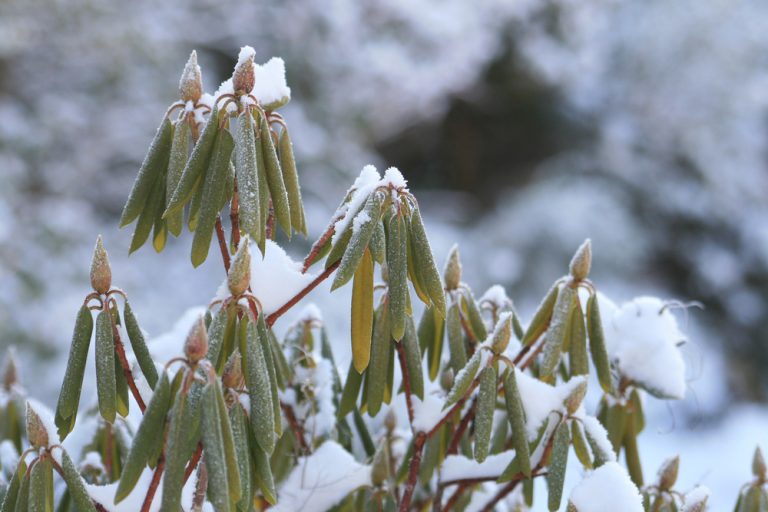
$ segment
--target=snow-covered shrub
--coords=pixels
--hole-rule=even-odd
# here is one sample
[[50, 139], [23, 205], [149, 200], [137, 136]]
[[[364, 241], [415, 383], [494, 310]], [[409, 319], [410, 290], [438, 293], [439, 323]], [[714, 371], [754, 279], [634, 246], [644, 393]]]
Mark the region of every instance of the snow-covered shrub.
[[[674, 490], [680, 460], [673, 458], [662, 467], [657, 483], [645, 487], [637, 438], [644, 428], [643, 402], [648, 394], [657, 399], [680, 399], [685, 391], [684, 364], [676, 345], [684, 339], [667, 302], [643, 296], [618, 308], [590, 282], [591, 246], [588, 240], [576, 251], [565, 276], [557, 279], [526, 326], [502, 288], [495, 285], [478, 299], [464, 281], [458, 247], [451, 249], [442, 277], [437, 270], [417, 201], [399, 170], [364, 168], [302, 263], [293, 262], [275, 241], [279, 227], [285, 238], [308, 231], [287, 121], [276, 111], [291, 98], [280, 58], [256, 66], [252, 48], [244, 47], [232, 76], [212, 95], [203, 93], [200, 69], [193, 53], [180, 79], [180, 99], [168, 107], [123, 210], [121, 225], [136, 223], [131, 252], [150, 241], [157, 252], [163, 250], [169, 233], [180, 237], [185, 223], [192, 234], [191, 261], [197, 267], [207, 258], [213, 242], [221, 256], [226, 278], [209, 305], [184, 316], [168, 335], [147, 342], [125, 291], [115, 287], [107, 253], [99, 237], [91, 265], [91, 292], [85, 296], [76, 318], [70, 353], [55, 413], [33, 400], [26, 401], [26, 434], [21, 424], [24, 396], [11, 354], [4, 368], [0, 393], [0, 512], [27, 510], [219, 510], [526, 510], [534, 506], [581, 512], [663, 510], [704, 511], [709, 491], [697, 487], [684, 494]], [[321, 282], [333, 276], [331, 291], [351, 283], [350, 343], [332, 343], [319, 308], [310, 304], [281, 341], [272, 326]], [[738, 510], [766, 510], [765, 465], [758, 450], [753, 466], [757, 479], [740, 493]], [[97, 388], [96, 403], [81, 403], [81, 391], [93, 338]], [[585, 477], [564, 500], [564, 483], [571, 450]], [[348, 345], [352, 358], [346, 373], [339, 369], [333, 351]], [[584, 403], [590, 386], [602, 393], [595, 415], [589, 414]], [[546, 480], [546, 497], [535, 491], [534, 480]], [[623, 452], [628, 472], [617, 461]], [[311, 270], [325, 257], [323, 270]]]

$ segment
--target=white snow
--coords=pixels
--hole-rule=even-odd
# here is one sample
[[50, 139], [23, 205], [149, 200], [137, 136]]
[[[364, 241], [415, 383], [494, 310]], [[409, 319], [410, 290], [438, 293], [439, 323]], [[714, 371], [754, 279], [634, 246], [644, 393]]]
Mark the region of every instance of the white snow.
[[514, 450], [509, 450], [502, 453], [490, 455], [481, 463], [461, 455], [449, 455], [444, 461], [440, 471], [441, 482], [447, 482], [463, 479], [476, 478], [496, 478], [501, 475], [504, 470], [514, 458], [515, 454]]
[[656, 395], [664, 398], [683, 399], [686, 390], [685, 363], [677, 344], [686, 341], [686, 336], [680, 331], [676, 319], [665, 302], [658, 298], [646, 296], [636, 298], [618, 308], [604, 295], [598, 294], [607, 348], [610, 357], [616, 364], [621, 374], [631, 379], [643, 388]]
[[624, 512], [643, 512], [642, 500], [637, 489], [628, 476], [625, 469], [616, 462], [608, 462], [590, 473], [572, 490], [570, 497], [570, 501], [575, 507], [578, 512], [613, 512], [617, 510]]
[[314, 400], [306, 400], [300, 403], [296, 404], [296, 395], [293, 389], [286, 390], [286, 402], [294, 406], [294, 413], [304, 426], [304, 431], [307, 436], [307, 442], [312, 444], [316, 438], [323, 436], [332, 432], [336, 425], [336, 409], [333, 403], [333, 366], [329, 360], [319, 357], [319, 345], [316, 350], [315, 367], [296, 366], [294, 382], [304, 389], [311, 389]]
[[608, 435], [606, 430], [596, 417], [584, 415], [581, 418], [585, 432], [599, 448], [603, 457], [608, 457], [610, 461], [615, 461], [616, 459], [614, 450], [608, 438]]
[[442, 410], [445, 402], [445, 397], [434, 393], [425, 393], [423, 402], [417, 395], [412, 395], [412, 403], [414, 415], [413, 428], [415, 432], [429, 432], [451, 409]]
[[85, 454], [82, 460], [79, 465], [80, 468], [85, 468], [85, 467], [97, 469], [100, 473], [107, 474], [106, 470], [103, 464], [102, 458], [99, 452], [94, 451], [90, 451]]
[[585, 376], [577, 376], [564, 383], [557, 386], [552, 386], [526, 374], [515, 368], [517, 383], [525, 414], [527, 436], [532, 442], [537, 436], [538, 430], [552, 411], [565, 411], [564, 401], [576, 387], [586, 380]]
[[389, 167], [385, 172], [381, 184], [382, 185], [390, 186], [396, 188], [403, 188], [403, 189], [407, 187], [407, 182], [400, 171], [395, 167]]
[[241, 48], [238, 57], [237, 63], [235, 67], [238, 67], [247, 61], [253, 59], [256, 53], [253, 47], [247, 45], [242, 47]]
[[346, 194], [350, 197], [348, 201], [342, 205], [336, 213], [335, 217], [342, 216], [334, 225], [334, 233], [331, 240], [331, 244], [335, 244], [339, 238], [346, 230], [353, 218], [362, 207], [370, 194], [374, 190], [380, 185], [381, 178], [375, 166], [371, 165], [366, 165], [361, 171], [359, 175]]
[[178, 320], [174, 324], [171, 330], [148, 341], [147, 345], [153, 360], [160, 362], [164, 364], [172, 358], [182, 356], [184, 343], [191, 327], [198, 318], [205, 313], [206, 307], [198, 306], [186, 310]]
[[[151, 468], [145, 468], [131, 493], [118, 504], [113, 503], [119, 482], [103, 485], [85, 484], [86, 490], [91, 497], [110, 512], [135, 512], [141, 509], [154, 472]], [[182, 491], [181, 503], [185, 510], [189, 510], [192, 503], [196, 481], [194, 477], [188, 480]], [[151, 512], [159, 512], [161, 501], [163, 484], [161, 478], [149, 510]]]
[[356, 234], [361, 229], [363, 225], [371, 221], [370, 215], [365, 210], [361, 211], [354, 217], [352, 229], [353, 229], [353, 234]]
[[0, 476], [4, 472], [11, 475], [15, 469], [19, 456], [14, 444], [9, 440], [0, 441], [0, 471], [1, 469]]
[[322, 323], [323, 319], [322, 313], [319, 308], [315, 303], [308, 303], [301, 312], [299, 316], [299, 321], [306, 322]]
[[479, 304], [486, 302], [491, 304], [497, 308], [502, 309], [509, 308], [512, 306], [512, 302], [501, 285], [495, 284], [486, 290], [479, 300]]
[[27, 407], [34, 411], [40, 419], [43, 426], [46, 430], [48, 435], [48, 445], [50, 446], [58, 444], [61, 442], [58, 435], [57, 428], [54, 421], [54, 415], [51, 409], [36, 399], [28, 398], [27, 401]]
[[371, 485], [371, 467], [358, 462], [335, 441], [326, 441], [310, 456], [300, 458], [297, 465], [280, 488], [278, 494], [278, 504], [273, 508], [274, 512], [291, 512], [299, 510], [303, 512], [322, 512], [329, 509], [348, 494], [359, 487]]
[[[251, 291], [261, 304], [264, 312], [269, 314], [277, 310], [315, 279], [315, 274], [301, 272], [301, 263], [293, 261], [279, 245], [271, 240], [266, 240], [264, 259], [251, 257]], [[224, 279], [216, 295], [216, 299], [222, 300], [230, 296], [227, 280]], [[256, 255], [257, 250], [254, 246], [251, 252]]]
[[263, 65], [255, 64], [255, 84], [252, 93], [264, 107], [273, 104], [287, 102], [291, 96], [291, 90], [287, 85], [285, 73], [285, 65], [283, 59], [278, 57], [273, 57]]
[[705, 486], [697, 486], [685, 494], [683, 500], [684, 506], [683, 504], [682, 512], [691, 512], [695, 511], [697, 506], [701, 505], [707, 502], [710, 494], [709, 488]]

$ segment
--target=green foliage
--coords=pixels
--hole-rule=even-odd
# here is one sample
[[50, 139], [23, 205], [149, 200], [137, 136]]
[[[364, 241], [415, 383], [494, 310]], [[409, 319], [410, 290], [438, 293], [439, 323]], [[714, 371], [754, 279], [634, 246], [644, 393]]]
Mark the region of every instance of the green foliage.
[[[644, 430], [643, 391], [609, 358], [595, 284], [590, 281], [591, 245], [588, 240], [576, 252], [565, 275], [552, 285], [525, 329], [510, 300], [495, 293], [478, 300], [462, 278], [462, 266], [457, 246], [448, 255], [443, 282], [436, 266], [417, 201], [396, 168], [381, 175], [366, 167], [304, 261], [303, 274], [325, 256], [324, 271], [278, 310], [266, 312], [252, 287], [251, 268], [264, 262], [250, 255], [251, 240], [263, 254], [279, 227], [287, 237], [307, 231], [296, 160], [285, 120], [277, 111], [288, 97], [262, 102], [252, 91], [259, 78], [252, 54], [244, 52], [234, 71], [232, 89], [209, 102], [202, 95], [201, 75], [194, 52], [181, 78], [180, 99], [170, 106], [150, 146], [124, 208], [120, 225], [136, 224], [130, 251], [138, 250], [153, 232], [153, 248], [163, 250], [168, 233], [180, 237], [184, 220], [192, 233], [191, 261], [195, 267], [206, 261], [215, 234], [226, 273], [228, 288], [193, 325], [183, 345], [183, 357], [155, 362], [125, 292], [112, 286], [112, 269], [99, 239], [90, 272], [93, 292], [86, 295], [78, 313], [54, 420], [61, 438], [86, 427], [85, 416], [96, 426], [87, 449], [99, 455], [104, 467], [76, 466], [33, 407], [27, 406], [26, 429], [21, 426], [23, 400], [12, 359], [4, 368], [0, 406], [0, 440], [10, 440], [19, 456], [14, 468], [0, 468], [7, 477], [1, 510], [95, 510], [106, 505], [95, 501], [85, 484], [115, 484], [115, 501], [159, 502], [162, 510], [180, 510], [184, 488], [195, 487], [193, 510], [206, 498], [218, 512], [264, 510], [295, 493], [303, 499], [304, 468], [327, 446], [338, 446], [333, 466], [347, 456], [356, 470], [333, 482], [322, 482], [322, 470], [312, 475], [318, 486], [340, 486], [335, 510], [415, 510], [465, 507], [483, 485], [494, 485], [489, 508], [518, 486], [522, 488], [515, 511], [546, 501], [549, 511], [560, 509], [571, 446], [584, 471], [596, 471], [624, 454], [629, 476], [642, 493], [646, 510], [704, 510], [706, 494], [684, 499], [674, 489], [680, 460], [665, 464], [656, 483], [645, 487], [636, 438]], [[323, 319], [310, 309], [279, 340], [271, 326], [317, 284], [333, 275], [332, 291], [351, 282], [349, 370], [342, 380]], [[740, 490], [736, 512], [768, 511], [765, 463], [758, 449], [753, 462], [755, 480]], [[80, 407], [81, 393], [91, 338], [95, 336], [97, 407]], [[449, 480], [443, 471], [451, 465], [475, 467], [493, 457], [503, 462], [500, 474], [460, 474]], [[595, 420], [583, 408], [591, 365], [603, 392]], [[547, 483], [547, 499], [534, 496], [533, 479], [544, 476]], [[143, 413], [134, 429], [126, 419], [131, 401]], [[67, 491], [54, 494], [54, 472], [62, 477]], [[416, 328], [415, 297], [424, 305]], [[221, 221], [229, 207], [229, 239]], [[126, 331], [131, 350], [126, 356], [122, 333]], [[537, 400], [550, 407], [542, 417]]]

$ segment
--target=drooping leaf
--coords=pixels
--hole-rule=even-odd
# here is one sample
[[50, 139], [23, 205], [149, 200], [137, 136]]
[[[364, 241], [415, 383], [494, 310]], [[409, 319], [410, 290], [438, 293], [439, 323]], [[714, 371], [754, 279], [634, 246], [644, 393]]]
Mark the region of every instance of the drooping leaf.
[[113, 423], [115, 419], [117, 402], [115, 368], [115, 352], [112, 326], [109, 310], [105, 309], [98, 314], [96, 323], [95, 350], [98, 405], [100, 413], [103, 419], [109, 423]]
[[230, 169], [230, 160], [234, 146], [234, 139], [227, 129], [221, 129], [217, 135], [208, 168], [205, 173], [202, 192], [203, 197], [198, 220], [193, 239], [191, 257], [193, 266], [198, 267], [207, 257], [213, 233], [214, 226], [220, 210], [220, 206], [226, 194], [227, 179]]
[[164, 217], [168, 217], [172, 212], [181, 208], [191, 199], [195, 189], [201, 187], [205, 180], [205, 173], [209, 166], [209, 162], [213, 155], [213, 149], [219, 133], [219, 122], [218, 107], [214, 106], [203, 131], [193, 149], [191, 155], [184, 168], [178, 184], [171, 197], [164, 213]]
[[373, 319], [374, 283], [374, 272], [373, 263], [370, 251], [365, 250], [358, 268], [355, 270], [352, 293], [351, 316], [351, 329], [352, 359], [356, 370], [361, 373], [367, 368], [370, 357]]
[[386, 299], [377, 309], [375, 314], [373, 332], [371, 343], [371, 355], [370, 364], [367, 370], [367, 379], [366, 383], [368, 404], [368, 413], [373, 417], [379, 412], [384, 396], [390, 361], [390, 348], [391, 343], [389, 323], [391, 314]]
[[481, 371], [479, 380], [480, 382], [475, 415], [474, 448], [474, 455], [476, 460], [480, 463], [484, 461], [488, 455], [490, 444], [494, 413], [496, 402], [497, 380], [496, 370], [493, 365], [485, 368]]
[[165, 116], [150, 145], [148, 152], [145, 157], [123, 210], [120, 221], [120, 227], [126, 226], [135, 220], [143, 211], [152, 190], [157, 185], [158, 177], [165, 174], [167, 170], [173, 134], [173, 126], [170, 120]]
[[[84, 373], [93, 327], [93, 319], [88, 306], [84, 305], [79, 310], [74, 329], [67, 366], [56, 409], [56, 418], [67, 420], [77, 414]], [[62, 424], [56, 423], [60, 438], [64, 439], [70, 431], [70, 422], [66, 421]]]

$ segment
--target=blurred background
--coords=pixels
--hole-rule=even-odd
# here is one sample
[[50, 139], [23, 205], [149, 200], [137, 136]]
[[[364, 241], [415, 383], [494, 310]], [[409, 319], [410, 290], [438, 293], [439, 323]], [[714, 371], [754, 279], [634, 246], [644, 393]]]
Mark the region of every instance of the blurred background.
[[[117, 219], [147, 147], [167, 106], [177, 98], [178, 78], [191, 49], [197, 49], [207, 92], [230, 76], [240, 45], [253, 45], [258, 63], [277, 55], [285, 59], [293, 100], [284, 110], [294, 140], [309, 220], [310, 240], [293, 239], [286, 247], [298, 260], [325, 225], [352, 180], [366, 163], [400, 167], [421, 203], [438, 262], [459, 239], [466, 279], [479, 296], [490, 284], [501, 283], [526, 319], [550, 284], [565, 271], [571, 254], [585, 237], [593, 239], [593, 281], [618, 303], [645, 294], [704, 304], [704, 309], [679, 310], [678, 319], [691, 339], [685, 347], [690, 391], [683, 402], [655, 405], [653, 424], [641, 437], [649, 453], [645, 471], [651, 474], [665, 456], [682, 450], [684, 483], [703, 483], [714, 489], [714, 511], [732, 505], [738, 485], [748, 479], [750, 454], [757, 441], [768, 447], [766, 402], [768, 390], [768, 2], [714, 0], [512, 0], [290, 1], [275, 3], [198, 0], [181, 4], [143, 0], [129, 2], [4, 0], [0, 7], [0, 353], [15, 344], [22, 361], [22, 380], [33, 396], [55, 403], [75, 314], [87, 290], [90, 255], [97, 234], [101, 233], [110, 252], [116, 284], [127, 291], [146, 331], [155, 336], [167, 330], [188, 307], [207, 303], [224, 275], [215, 257], [196, 272], [189, 263], [190, 236], [182, 236], [158, 256], [148, 246], [127, 258], [131, 229], [117, 230]], [[338, 336], [346, 336], [345, 299], [325, 312]], [[731, 454], [733, 477], [701, 446], [710, 440]]]

